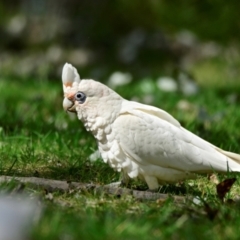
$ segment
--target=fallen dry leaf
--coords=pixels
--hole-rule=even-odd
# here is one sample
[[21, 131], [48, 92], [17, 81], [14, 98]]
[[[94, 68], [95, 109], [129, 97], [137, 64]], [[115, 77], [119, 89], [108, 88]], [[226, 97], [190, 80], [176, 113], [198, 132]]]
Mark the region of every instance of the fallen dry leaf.
[[231, 179], [227, 179], [221, 182], [216, 186], [217, 194], [220, 200], [223, 202], [224, 200], [225, 195], [229, 192], [232, 186], [236, 180], [236, 178], [229, 178]]

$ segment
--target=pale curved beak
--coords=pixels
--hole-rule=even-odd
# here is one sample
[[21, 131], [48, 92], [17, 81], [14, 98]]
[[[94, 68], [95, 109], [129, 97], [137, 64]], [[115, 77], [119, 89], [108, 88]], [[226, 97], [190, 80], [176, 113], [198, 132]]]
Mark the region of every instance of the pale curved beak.
[[63, 101], [63, 107], [65, 111], [74, 112], [75, 112], [74, 103], [74, 102], [65, 97]]

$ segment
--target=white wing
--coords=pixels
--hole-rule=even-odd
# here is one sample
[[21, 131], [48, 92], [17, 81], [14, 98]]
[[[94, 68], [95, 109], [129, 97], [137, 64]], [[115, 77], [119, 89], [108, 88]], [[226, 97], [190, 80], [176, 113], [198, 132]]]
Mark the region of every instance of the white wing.
[[224, 172], [228, 170], [235, 171], [240, 171], [240, 164], [235, 161], [240, 162], [240, 156], [236, 154], [232, 155], [232, 153], [226, 152], [218, 148], [183, 128], [178, 121], [169, 114], [164, 111], [157, 108], [137, 103], [136, 102], [124, 101], [122, 105], [122, 110], [119, 116], [114, 123], [113, 128], [117, 137], [116, 138], [125, 153], [138, 164], [143, 165], [154, 165], [165, 168], [198, 173], [203, 173], [215, 171], [220, 172]]

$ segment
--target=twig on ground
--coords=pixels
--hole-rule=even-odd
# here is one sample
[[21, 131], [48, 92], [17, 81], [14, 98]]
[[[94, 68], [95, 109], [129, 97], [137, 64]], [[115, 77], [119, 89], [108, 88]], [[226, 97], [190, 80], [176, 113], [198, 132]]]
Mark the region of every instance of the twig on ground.
[[165, 200], [171, 197], [176, 202], [184, 202], [186, 198], [182, 196], [172, 196], [168, 194], [164, 194], [162, 193], [145, 191], [133, 190], [126, 188], [113, 187], [108, 185], [104, 186], [89, 183], [71, 182], [57, 180], [47, 179], [35, 177], [22, 177], [4, 176], [0, 176], [0, 183], [6, 182], [15, 181], [22, 183], [34, 185], [32, 186], [36, 187], [40, 187], [45, 189], [50, 192], [59, 191], [65, 192], [71, 190], [90, 190], [90, 189], [94, 190], [98, 193], [103, 193], [120, 196], [127, 195], [131, 195], [135, 198], [139, 200]]

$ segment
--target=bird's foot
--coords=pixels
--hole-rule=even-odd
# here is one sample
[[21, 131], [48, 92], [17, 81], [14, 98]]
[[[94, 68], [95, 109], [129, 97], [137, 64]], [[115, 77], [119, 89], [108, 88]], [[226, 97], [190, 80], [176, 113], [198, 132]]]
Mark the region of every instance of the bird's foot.
[[160, 187], [153, 189], [148, 189], [146, 190], [147, 192], [156, 193], [160, 191]]
[[126, 185], [123, 181], [119, 181], [117, 182], [113, 182], [109, 184], [106, 184], [105, 187], [109, 187], [116, 188], [125, 187]]
[[117, 188], [121, 188], [128, 187], [129, 183], [125, 181], [121, 180], [122, 181], [115, 182], [109, 183], [111, 184], [106, 184], [105, 187]]
[[154, 192], [158, 192], [159, 190], [159, 184], [157, 178], [153, 176], [144, 176], [146, 182], [149, 188], [149, 190], [147, 191]]

